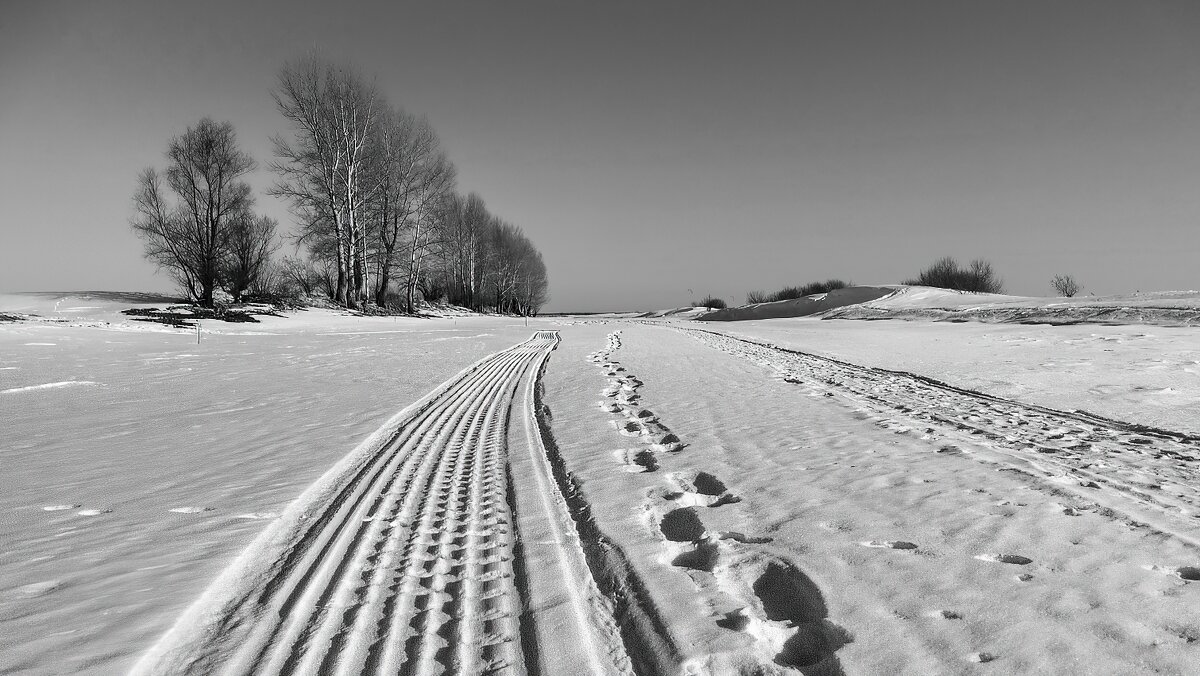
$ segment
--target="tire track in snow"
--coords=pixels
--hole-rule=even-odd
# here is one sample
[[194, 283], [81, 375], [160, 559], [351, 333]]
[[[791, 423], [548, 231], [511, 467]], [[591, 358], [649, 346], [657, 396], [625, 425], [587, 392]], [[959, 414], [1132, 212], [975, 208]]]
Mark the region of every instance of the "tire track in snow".
[[[709, 330], [677, 328], [710, 346], [769, 368], [785, 382], [806, 387], [812, 397], [833, 397], [836, 393], [857, 405], [860, 416], [901, 434], [921, 434], [924, 439], [950, 438], [997, 451], [1006, 471], [1014, 471], [1044, 480], [1055, 490], [1096, 502], [1101, 513], [1120, 513], [1131, 526], [1148, 526], [1200, 547], [1194, 519], [1200, 519], [1200, 487], [1195, 480], [1200, 470], [1200, 437], [1108, 419], [1081, 411], [1061, 411], [967, 390], [916, 374], [862, 366]], [[953, 444], [942, 444], [937, 451], [948, 457], [969, 452]]]
[[[309, 489], [241, 555], [140, 661], [132, 673], [325, 674], [542, 673], [539, 658], [528, 642], [537, 615], [525, 606], [545, 582], [514, 557], [528, 548], [518, 542], [518, 523], [531, 528], [549, 520], [562, 530], [572, 525], [559, 494], [528, 495], [557, 489], [552, 481], [513, 491], [508, 468], [510, 410], [522, 381], [529, 392], [559, 338], [556, 332], [537, 332], [530, 340], [481, 360], [396, 417]], [[595, 674], [626, 673], [628, 658], [585, 563], [578, 538], [557, 537], [547, 555], [564, 577], [577, 581], [568, 604], [578, 622], [574, 632], [539, 648]], [[529, 446], [545, 465], [545, 448]], [[527, 393], [519, 405], [531, 407]]]

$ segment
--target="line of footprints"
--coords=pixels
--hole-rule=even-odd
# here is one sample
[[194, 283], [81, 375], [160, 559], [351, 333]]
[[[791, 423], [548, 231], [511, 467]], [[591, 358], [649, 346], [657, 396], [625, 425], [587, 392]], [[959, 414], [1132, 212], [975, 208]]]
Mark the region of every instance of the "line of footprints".
[[[1200, 519], [1200, 512], [1192, 502], [1195, 492], [1190, 489], [1198, 461], [1193, 444], [1165, 436], [1153, 439], [1096, 422], [1088, 422], [1010, 401], [982, 399], [929, 384], [911, 376], [893, 374], [799, 353], [789, 352], [709, 332], [684, 329], [686, 333], [719, 350], [775, 371], [775, 378], [804, 388], [811, 397], [834, 397], [834, 389], [858, 404], [855, 416], [898, 434], [916, 434], [937, 446], [937, 453], [945, 456], [970, 455], [969, 449], [938, 441], [945, 434], [932, 424], [956, 429], [978, 437], [977, 443], [1018, 450], [1035, 449], [1039, 465], [1057, 470], [1044, 476], [1050, 483], [1096, 490], [1106, 487], [1168, 512], [1188, 514]], [[1150, 565], [1146, 569], [1177, 577], [1187, 582], [1200, 581], [1200, 565]], [[1103, 513], [1105, 508], [1082, 497], [1061, 505], [1063, 515], [1077, 517], [1088, 511]], [[1021, 566], [1033, 563], [1032, 558], [1012, 553], [978, 554], [977, 559]], [[859, 543], [865, 546], [908, 550], [917, 549], [917, 544], [903, 541], [875, 541]], [[1153, 464], [1151, 472], [1138, 469], [1147, 457], [1169, 462]], [[1003, 467], [998, 470], [1036, 476], [1022, 469]], [[1016, 578], [1025, 583], [1034, 577], [1022, 572]]]
[[[753, 546], [771, 542], [771, 537], [755, 537], [736, 531], [708, 532], [700, 517], [701, 511], [737, 504], [741, 498], [729, 492], [722, 481], [710, 473], [683, 468], [666, 474], [662, 484], [648, 489], [644, 506], [652, 531], [662, 540], [665, 554], [663, 561], [686, 572], [708, 602], [718, 627], [750, 636], [750, 651], [734, 643], [729, 650], [703, 659], [706, 665], [686, 664], [689, 672], [756, 674], [784, 673], [801, 668], [805, 674], [843, 674], [835, 652], [853, 639], [849, 632], [829, 621], [823, 596], [813, 581], [792, 563], [758, 550]], [[643, 383], [611, 356], [622, 346], [620, 329], [608, 335], [606, 348], [588, 355], [587, 360], [598, 365], [608, 378], [599, 407], [614, 417], [612, 423], [619, 434], [637, 440], [640, 445], [615, 451], [614, 456], [626, 472], [643, 473], [655, 472], [677, 462], [686, 445], [654, 414], [642, 406], [639, 390]]]

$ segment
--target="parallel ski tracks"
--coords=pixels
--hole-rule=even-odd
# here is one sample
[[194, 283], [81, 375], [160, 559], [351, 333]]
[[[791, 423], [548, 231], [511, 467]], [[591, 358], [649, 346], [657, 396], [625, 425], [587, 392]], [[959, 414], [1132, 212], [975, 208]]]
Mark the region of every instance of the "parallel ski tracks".
[[135, 673], [314, 674], [465, 674], [538, 672], [537, 664], [527, 664], [521, 642], [522, 590], [514, 569], [515, 524], [508, 493], [507, 465], [509, 412], [521, 382], [538, 376], [538, 369], [559, 340], [556, 332], [538, 332], [529, 340], [486, 359], [448, 385], [347, 481], [334, 498], [313, 511], [293, 545], [257, 576], [262, 579], [245, 598], [224, 603], [219, 618], [197, 639], [194, 627], [172, 632], [192, 635], [192, 641], [174, 641], [170, 633], [135, 667]]

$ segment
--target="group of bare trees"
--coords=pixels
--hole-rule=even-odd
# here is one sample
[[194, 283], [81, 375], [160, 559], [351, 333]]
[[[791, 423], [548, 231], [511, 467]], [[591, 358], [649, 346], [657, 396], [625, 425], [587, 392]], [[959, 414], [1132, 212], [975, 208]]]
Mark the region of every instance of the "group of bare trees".
[[272, 138], [275, 158], [269, 163], [277, 178], [269, 193], [286, 200], [297, 221], [296, 243], [307, 252], [304, 258], [285, 259], [271, 275], [267, 270], [275, 243], [275, 221], [252, 214], [253, 196], [244, 178], [256, 165], [237, 145], [232, 125], [205, 119], [169, 144], [166, 182], [179, 201], [168, 206], [157, 170], [148, 169], [140, 175], [132, 227], [145, 240], [147, 257], [169, 272], [199, 304], [212, 306], [214, 289], [224, 288], [236, 299], [267, 277], [286, 279], [302, 293], [326, 293], [335, 302], [350, 309], [374, 305], [415, 313], [419, 300], [444, 300], [474, 309], [535, 315], [548, 298], [548, 280], [541, 254], [520, 228], [490, 213], [481, 197], [456, 193], [456, 172], [430, 122], [388, 103], [372, 84], [353, 71], [311, 55], [282, 67], [273, 97], [291, 132]]
[[546, 270], [538, 251], [520, 229], [489, 214], [482, 199], [474, 194], [463, 197], [456, 192], [456, 171], [429, 122], [388, 103], [372, 85], [353, 71], [310, 56], [282, 68], [273, 96], [280, 112], [290, 124], [291, 136], [274, 137], [275, 161], [270, 164], [280, 178], [271, 191], [288, 201], [300, 224], [299, 241], [307, 248], [310, 269], [331, 270], [329, 283], [332, 299], [347, 307], [399, 305], [407, 313], [416, 311], [418, 298], [431, 301], [442, 299], [476, 309], [525, 314], [536, 313], [547, 298]]
[[276, 245], [275, 231], [277, 224], [273, 219], [252, 213], [254, 202], [250, 187], [242, 178], [255, 168], [254, 160], [238, 148], [234, 130], [230, 122], [217, 123], [207, 117], [169, 142], [165, 182], [177, 200], [170, 204], [163, 190], [163, 174], [150, 167], [140, 174], [134, 199], [135, 213], [131, 223], [134, 230], [144, 240], [146, 256], [171, 275], [190, 297], [205, 306], [212, 307], [216, 289], [223, 287], [237, 300], [259, 280], [263, 269]]

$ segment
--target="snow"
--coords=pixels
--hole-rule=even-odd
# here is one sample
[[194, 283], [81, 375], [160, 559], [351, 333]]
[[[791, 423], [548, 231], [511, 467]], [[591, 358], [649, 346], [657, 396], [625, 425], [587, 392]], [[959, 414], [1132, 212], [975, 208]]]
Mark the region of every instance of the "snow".
[[917, 373], [968, 389], [1065, 410], [1080, 409], [1108, 417], [1162, 428], [1200, 434], [1200, 419], [1194, 413], [1200, 409], [1200, 327], [1119, 326], [1075, 325], [1066, 326], [993, 324], [983, 323], [823, 321], [809, 317], [717, 325], [726, 332], [858, 364]]
[[[1035, 474], [972, 434], [938, 428], [937, 438], [840, 394], [825, 396], [828, 385], [789, 382], [774, 369], [729, 354], [714, 354], [695, 339], [660, 327], [621, 324], [592, 329], [592, 338], [571, 329], [546, 380], [556, 435], [594, 504], [608, 504], [604, 526], [632, 556], [668, 622], [691, 639], [689, 657], [719, 673], [730, 673], [714, 654], [759, 653], [763, 662], [837, 665], [847, 673], [972, 673], [972, 665], [990, 661], [1005, 673], [1188, 673], [1194, 664], [1194, 643], [1200, 620], [1195, 587], [1178, 572], [1197, 565], [1197, 522], [1186, 514], [1158, 515], [1166, 524], [1159, 530], [1121, 516], [1107, 505], [1123, 505], [1105, 490], [1058, 484]], [[587, 378], [586, 343], [601, 345], [604, 331], [620, 328], [622, 347], [611, 355], [642, 383], [636, 405], [652, 411], [686, 445], [678, 454], [658, 454], [661, 466], [653, 472], [625, 472], [610, 451], [629, 442], [595, 417], [606, 376]], [[693, 509], [714, 553], [699, 568], [687, 549], [654, 531], [680, 508]], [[739, 501], [710, 508], [687, 498], [676, 477], [697, 472], [716, 476]], [[800, 623], [771, 620], [771, 581], [804, 600]], [[782, 647], [805, 631], [827, 650], [798, 654]], [[887, 324], [899, 336], [920, 324]], [[714, 618], [743, 630], [723, 632]], [[810, 324], [791, 327], [799, 341]], [[1195, 483], [1177, 488], [1195, 497]], [[713, 537], [735, 532], [752, 538]], [[855, 322], [845, 333], [872, 324]]]
[[[314, 309], [243, 326], [204, 321], [201, 333], [130, 321], [116, 312], [130, 301], [72, 295], [0, 302], [0, 308], [46, 319], [0, 324], [0, 619], [0, 673], [124, 673], [175, 627], [185, 632], [202, 627], [207, 589], [254, 586], [266, 543], [287, 542], [345, 476], [396, 430], [406, 408], [436, 398], [440, 386], [479, 360], [551, 329], [562, 338], [546, 364], [540, 394], [529, 379], [513, 391], [509, 438], [518, 531], [528, 537], [529, 579], [544, 641], [566, 640], [569, 622], [596, 629], [595, 637], [552, 655], [562, 673], [599, 670], [603, 658], [623, 665], [601, 616], [615, 587], [634, 608], [618, 622], [632, 661], [694, 674], [763, 673], [1191, 673], [1200, 643], [1200, 492], [1195, 441], [1062, 412], [1074, 410], [1175, 432], [1200, 433], [1200, 327], [836, 321], [804, 318], [708, 324], [668, 317], [655, 319], [458, 317], [438, 319], [367, 318]], [[867, 367], [913, 373], [993, 397], [986, 399], [905, 376], [804, 359], [757, 344], [772, 344]], [[557, 494], [545, 457], [568, 470], [579, 494]], [[573, 533], [561, 510], [563, 497], [597, 529]], [[588, 581], [581, 552], [595, 575], [598, 551], [611, 579]], [[367, 511], [363, 523], [377, 530], [381, 512]], [[1181, 294], [1148, 302], [1192, 303]], [[702, 333], [715, 330], [753, 343]]]
[[[308, 311], [254, 325], [279, 335], [251, 335], [206, 321], [200, 346], [193, 330], [171, 330], [97, 314], [69, 323], [27, 322], [0, 324], [0, 366], [18, 367], [0, 372], [0, 390], [18, 390], [51, 382], [92, 381], [104, 386], [51, 388], [0, 396], [0, 467], [0, 542], [0, 673], [111, 673], [127, 669], [270, 520], [262, 515], [281, 512], [313, 482], [390, 417], [481, 356], [529, 337], [523, 322], [509, 318], [407, 319], [347, 317], [328, 311]], [[432, 342], [444, 335], [473, 336], [459, 341]], [[321, 332], [358, 331], [354, 336], [322, 336]], [[26, 346], [27, 342], [55, 342], [55, 346]], [[101, 510], [95, 516], [80, 516], [78, 510]]]

